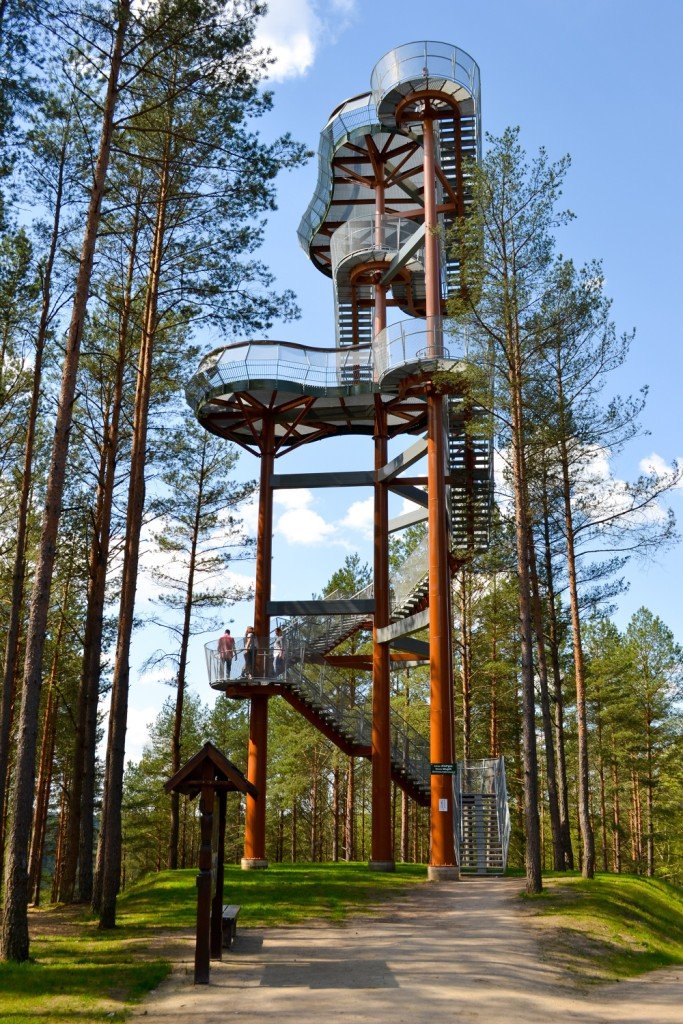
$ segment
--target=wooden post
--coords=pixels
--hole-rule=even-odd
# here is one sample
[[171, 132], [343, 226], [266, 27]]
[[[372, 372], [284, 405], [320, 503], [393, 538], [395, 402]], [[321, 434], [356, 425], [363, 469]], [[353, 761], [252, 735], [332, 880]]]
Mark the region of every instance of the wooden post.
[[197, 913], [194, 984], [208, 984], [210, 979], [210, 943], [212, 887], [212, 842], [215, 795], [211, 765], [207, 762], [203, 769], [203, 781], [200, 797], [200, 835], [199, 872], [197, 878]]
[[225, 840], [227, 793], [224, 789], [217, 792], [218, 816], [218, 823], [217, 846], [215, 854], [214, 876], [214, 892], [211, 910], [210, 944], [211, 948], [211, 959], [222, 960], [222, 919], [224, 875]]

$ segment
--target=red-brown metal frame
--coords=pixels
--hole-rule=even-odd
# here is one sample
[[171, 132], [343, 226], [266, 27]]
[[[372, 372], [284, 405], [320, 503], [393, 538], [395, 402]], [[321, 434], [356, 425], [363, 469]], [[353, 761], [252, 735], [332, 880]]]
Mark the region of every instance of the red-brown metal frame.
[[[391, 778], [423, 804], [423, 795], [391, 768], [390, 665], [411, 660], [410, 654], [391, 653], [388, 644], [378, 642], [377, 631], [390, 623], [388, 549], [388, 488], [378, 473], [388, 462], [388, 436], [427, 428], [427, 471], [430, 644], [430, 755], [432, 762], [452, 763], [454, 758], [452, 643], [450, 573], [459, 565], [449, 550], [446, 498], [447, 436], [444, 421], [443, 397], [432, 389], [427, 375], [404, 381], [400, 395], [390, 400], [375, 396], [374, 444], [376, 479], [374, 491], [375, 532], [373, 564], [375, 604], [372, 657], [325, 654], [320, 659], [343, 668], [372, 668], [372, 748], [350, 742], [287, 687], [274, 683], [264, 686], [236, 681], [227, 691], [232, 696], [248, 696], [251, 701], [248, 776], [259, 792], [258, 800], [248, 796], [245, 835], [245, 866], [265, 866], [265, 804], [268, 698], [279, 693], [310, 722], [350, 756], [372, 757], [372, 820], [371, 867], [393, 868], [393, 843], [390, 808]], [[463, 214], [463, 186], [460, 166], [455, 191], [438, 166], [435, 155], [434, 121], [447, 118], [455, 121], [456, 142], [461, 137], [458, 104], [429, 89], [403, 98], [397, 112], [397, 122], [422, 124], [423, 182], [420, 196], [406, 188], [404, 197], [385, 203], [386, 188], [403, 183], [415, 171], [403, 169], [420, 144], [391, 133], [380, 150], [371, 134], [365, 137], [365, 149], [350, 143], [333, 162], [336, 183], [362, 184], [372, 196], [354, 199], [356, 205], [373, 205], [379, 243], [382, 217], [388, 213], [425, 220], [425, 311], [431, 325], [428, 345], [437, 357], [441, 350], [436, 326], [442, 310], [438, 216], [443, 213]], [[257, 637], [269, 636], [267, 607], [270, 596], [272, 545], [272, 472], [275, 458], [299, 445], [344, 432], [338, 423], [316, 422], [314, 431], [301, 432], [304, 423], [308, 429], [316, 397], [300, 396], [278, 404], [275, 391], [267, 405], [246, 392], [212, 404], [221, 408], [205, 425], [261, 457], [254, 625]], [[455, 871], [451, 776], [436, 774], [431, 778], [430, 869]], [[373, 301], [355, 298], [353, 314], [362, 306], [374, 305], [374, 335], [386, 327], [387, 289], [379, 283], [384, 265], [359, 266], [350, 285], [353, 296], [359, 284], [373, 287]], [[448, 201], [437, 205], [437, 180], [441, 183]], [[279, 437], [274, 427], [297, 409]], [[321, 232], [331, 234], [338, 222], [328, 221]], [[399, 482], [423, 483], [424, 478], [400, 477]], [[388, 427], [388, 415], [403, 421], [399, 426]], [[398, 209], [422, 199], [423, 207]], [[370, 161], [372, 176], [358, 171]], [[420, 395], [425, 405], [416, 409], [415, 396]], [[252, 440], [245, 440], [245, 425]], [[328, 260], [320, 251], [316, 258]]]

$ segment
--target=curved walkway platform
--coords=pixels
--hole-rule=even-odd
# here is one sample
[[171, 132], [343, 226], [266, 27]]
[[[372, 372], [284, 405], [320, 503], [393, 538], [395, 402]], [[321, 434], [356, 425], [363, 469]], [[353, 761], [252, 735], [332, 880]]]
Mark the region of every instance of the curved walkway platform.
[[131, 1016], [148, 1024], [317, 1024], [321, 1021], [344, 1024], [516, 1024], [546, 1024], [550, 1021], [576, 1024], [680, 1024], [683, 1001], [683, 968], [655, 972], [636, 980], [579, 990], [568, 975], [544, 961], [540, 934], [518, 909], [519, 878], [419, 886], [407, 897], [371, 917], [355, 918], [343, 926], [324, 925], [239, 932], [235, 946], [222, 963], [212, 963], [211, 986], [195, 988], [192, 982], [193, 943], [187, 942], [187, 959]]

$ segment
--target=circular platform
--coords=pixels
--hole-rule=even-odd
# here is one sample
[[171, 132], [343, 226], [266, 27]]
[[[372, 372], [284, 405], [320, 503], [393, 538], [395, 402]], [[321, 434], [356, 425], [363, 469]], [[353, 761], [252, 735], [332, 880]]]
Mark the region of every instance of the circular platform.
[[322, 437], [349, 434], [373, 435], [375, 427], [376, 402], [378, 395], [386, 407], [389, 435], [423, 430], [427, 407], [421, 395], [402, 399], [390, 386], [380, 386], [375, 368], [373, 346], [358, 346], [339, 349], [325, 349], [284, 342], [254, 340], [220, 348], [205, 357], [186, 388], [186, 398], [198, 419], [211, 432], [234, 441], [251, 451], [259, 451], [264, 418], [273, 421], [275, 449], [285, 450]]
[[480, 74], [478, 65], [468, 53], [450, 44], [434, 41], [420, 41], [401, 45], [385, 54], [375, 66], [371, 76], [372, 98], [379, 122], [388, 127], [398, 127], [401, 119], [396, 116], [407, 96], [417, 93], [429, 93], [437, 103], [440, 94], [445, 105], [456, 104], [461, 116], [478, 116], [480, 108]]

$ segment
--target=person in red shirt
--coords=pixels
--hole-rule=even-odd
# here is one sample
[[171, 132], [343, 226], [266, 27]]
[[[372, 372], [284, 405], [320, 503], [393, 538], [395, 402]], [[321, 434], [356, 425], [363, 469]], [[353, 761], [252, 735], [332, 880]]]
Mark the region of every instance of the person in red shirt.
[[221, 679], [230, 679], [232, 661], [235, 654], [235, 642], [230, 630], [226, 629], [224, 634], [218, 639], [218, 650], [220, 661]]

